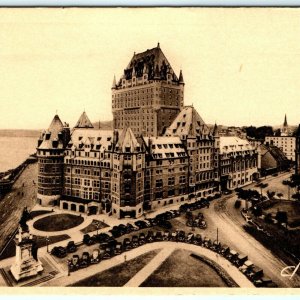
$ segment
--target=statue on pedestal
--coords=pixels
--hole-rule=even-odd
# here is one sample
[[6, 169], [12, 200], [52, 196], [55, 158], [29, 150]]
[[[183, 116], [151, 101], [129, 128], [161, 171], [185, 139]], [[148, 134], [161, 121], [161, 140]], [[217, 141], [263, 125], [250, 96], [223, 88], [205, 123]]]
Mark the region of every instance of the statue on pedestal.
[[38, 248], [35, 240], [29, 232], [28, 226], [26, 223], [30, 217], [30, 215], [26, 207], [23, 212], [22, 216], [19, 222], [19, 231], [15, 238], [16, 250], [15, 263], [12, 265], [10, 270], [16, 281], [18, 281], [21, 279], [38, 275], [43, 269], [42, 265], [37, 256]]

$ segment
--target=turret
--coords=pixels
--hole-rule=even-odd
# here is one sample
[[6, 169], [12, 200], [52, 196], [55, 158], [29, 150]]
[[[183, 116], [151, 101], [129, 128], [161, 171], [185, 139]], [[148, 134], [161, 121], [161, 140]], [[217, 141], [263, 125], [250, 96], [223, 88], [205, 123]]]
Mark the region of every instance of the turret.
[[112, 85], [112, 89], [115, 89], [116, 87], [116, 78], [114, 74], [114, 76]]
[[184, 82], [182, 70], [180, 70], [179, 78], [178, 83], [180, 84], [184, 84], [182, 85], [186, 84]]

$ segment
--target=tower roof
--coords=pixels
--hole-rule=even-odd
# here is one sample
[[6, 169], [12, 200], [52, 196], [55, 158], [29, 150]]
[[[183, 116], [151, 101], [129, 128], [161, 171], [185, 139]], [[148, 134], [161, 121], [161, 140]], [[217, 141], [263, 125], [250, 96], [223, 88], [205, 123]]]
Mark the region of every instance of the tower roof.
[[44, 131], [41, 137], [41, 142], [38, 148], [39, 149], [61, 149], [64, 147], [64, 143], [63, 134], [64, 126], [58, 115], [56, 114], [53, 119], [47, 131]]
[[218, 127], [216, 123], [215, 123], [212, 134], [214, 137], [218, 137], [219, 135]]
[[182, 137], [182, 136], [195, 137], [200, 137], [204, 138], [210, 135], [209, 129], [208, 127], [195, 109], [191, 106], [186, 106], [178, 115], [173, 122], [166, 131], [165, 135], [171, 136], [174, 135]]
[[178, 82], [179, 80], [179, 83], [183, 83], [184, 85], [183, 73], [182, 75], [182, 70], [180, 70], [179, 78]]
[[87, 115], [84, 110], [84, 112], [81, 115], [79, 119], [74, 128], [94, 128], [94, 127], [89, 119]]
[[[172, 75], [171, 79], [178, 82], [178, 79], [168, 60], [167, 59], [161, 49], [159, 43], [158, 43], [157, 47], [150, 49], [140, 53], [135, 53], [129, 63], [124, 72], [123, 78], [127, 79], [131, 79], [133, 75], [137, 77], [142, 77], [145, 71], [148, 75], [148, 79], [152, 79], [156, 76], [156, 79], [167, 79], [167, 73]], [[158, 74], [156, 73], [158, 69]]]
[[283, 126], [286, 127], [288, 126], [286, 113], [285, 116]]
[[122, 152], [129, 152], [126, 150], [129, 150], [131, 152], [133, 152], [137, 150], [137, 147], [141, 147], [140, 146], [137, 140], [132, 131], [129, 127], [125, 128], [124, 128], [119, 137], [117, 144], [121, 149]]

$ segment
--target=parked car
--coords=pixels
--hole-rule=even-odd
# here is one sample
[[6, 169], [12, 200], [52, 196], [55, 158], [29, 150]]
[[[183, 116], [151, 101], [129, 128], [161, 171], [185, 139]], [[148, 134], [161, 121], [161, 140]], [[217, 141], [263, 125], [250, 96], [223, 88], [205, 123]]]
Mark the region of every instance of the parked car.
[[154, 240], [154, 236], [153, 231], [148, 231], [146, 238], [146, 241], [149, 242], [153, 242]]
[[115, 246], [115, 252], [114, 250], [115, 255], [118, 255], [122, 253], [123, 251], [123, 246], [121, 242], [117, 242]]
[[143, 222], [145, 223], [147, 227], [151, 227], [152, 226], [151, 222], [145, 219]]
[[122, 236], [123, 235], [129, 233], [128, 231], [128, 227], [127, 226], [123, 224], [119, 224], [118, 227], [119, 230]]
[[105, 252], [103, 256], [103, 259], [108, 259], [112, 257], [113, 255], [113, 250], [112, 248], [107, 246], [105, 249]]
[[78, 255], [73, 255], [72, 259], [69, 262], [69, 271], [72, 272], [73, 272], [79, 269], [80, 267], [80, 260]]
[[139, 246], [139, 240], [138, 236], [134, 235], [132, 238], [131, 243], [132, 241], [132, 247], [135, 248]]
[[207, 248], [210, 248], [212, 244], [212, 241], [207, 237], [205, 237], [203, 241], [202, 245]]
[[170, 212], [174, 214], [175, 218], [176, 217], [180, 216], [180, 211], [178, 210], [171, 210]]
[[155, 218], [147, 218], [144, 220], [150, 222], [151, 226], [156, 226], [157, 224], [157, 219]]
[[69, 241], [67, 245], [66, 249], [68, 253], [72, 253], [76, 252], [77, 248], [77, 247], [74, 242], [75, 241]]
[[126, 224], [128, 225], [126, 225], [128, 229], [127, 228], [128, 232], [137, 231], [139, 230], [139, 227], [133, 224], [129, 223]]
[[95, 251], [94, 249], [90, 258], [90, 264], [95, 264], [99, 263], [101, 259], [100, 258], [100, 253], [98, 249], [95, 249]]
[[123, 241], [123, 247], [124, 251], [128, 251], [128, 250], [132, 249], [132, 244], [129, 238], [125, 238]]
[[226, 256], [227, 260], [228, 260], [232, 263], [236, 260], [239, 254], [234, 250], [232, 248]]
[[139, 245], [144, 245], [146, 242], [146, 237], [144, 233], [140, 233], [139, 238]]
[[80, 262], [80, 268], [85, 268], [89, 266], [90, 264], [90, 256], [88, 252], [83, 252]]
[[230, 250], [229, 246], [225, 244], [224, 244], [219, 251], [220, 254], [225, 257]]
[[194, 237], [193, 244], [197, 245], [201, 245], [202, 243], [202, 236], [200, 234], [196, 234]]
[[227, 190], [223, 191], [224, 196], [225, 195], [229, 195], [232, 194], [232, 191], [230, 190]]
[[147, 224], [143, 221], [141, 220], [139, 220], [134, 223], [139, 229], [142, 229], [147, 228]]
[[172, 224], [168, 221], [167, 220], [163, 220], [158, 222], [158, 226], [159, 226], [165, 229], [170, 229], [172, 228]]
[[165, 231], [163, 235], [163, 239], [164, 241], [168, 241], [171, 237], [171, 233], [169, 231]]
[[118, 226], [112, 226], [114, 227], [110, 230], [109, 231], [115, 239], [116, 238], [117, 238], [121, 236], [122, 235], [121, 231], [122, 232], [122, 230], [120, 230]]
[[91, 245], [95, 244], [96, 241], [95, 240], [94, 236], [91, 237], [89, 234], [85, 234], [83, 237], [83, 243], [87, 245]]
[[95, 240], [99, 243], [107, 241], [110, 237], [110, 235], [106, 233], [101, 233], [97, 235], [95, 235]]
[[58, 246], [54, 247], [51, 251], [51, 254], [59, 258], [63, 258], [66, 257], [67, 253], [66, 249], [64, 247], [60, 246]]
[[236, 259], [235, 259], [233, 263], [238, 267], [242, 266], [247, 260], [248, 259], [247, 255], [241, 254], [239, 254]]
[[211, 250], [218, 252], [221, 247], [221, 243], [219, 241], [215, 240], [212, 245], [211, 248]]
[[264, 274], [263, 275], [263, 270], [260, 268], [256, 266], [255, 266], [251, 268], [250, 272], [249, 272], [246, 274], [249, 279], [254, 282], [256, 280], [261, 278]]
[[194, 239], [194, 234], [190, 232], [191, 233], [187, 233], [189, 234], [186, 236], [186, 242], [192, 244]]
[[253, 267], [254, 267], [254, 265], [252, 261], [248, 260], [246, 260], [243, 264], [243, 265], [239, 267], [239, 270], [244, 274], [246, 274], [248, 271], [249, 270]]
[[157, 231], [154, 237], [155, 241], [162, 241], [163, 239], [163, 235], [161, 231]]
[[177, 237], [178, 233], [177, 231], [173, 231], [171, 234], [171, 240], [173, 241], [177, 241]]
[[186, 241], [185, 240], [185, 232], [181, 230], [180, 232], [179, 230], [177, 237], [177, 241], [182, 242]]

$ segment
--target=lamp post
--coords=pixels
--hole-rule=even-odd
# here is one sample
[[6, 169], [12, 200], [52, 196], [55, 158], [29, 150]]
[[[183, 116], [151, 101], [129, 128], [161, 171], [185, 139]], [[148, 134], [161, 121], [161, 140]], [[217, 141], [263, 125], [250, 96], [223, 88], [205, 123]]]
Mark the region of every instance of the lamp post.
[[50, 242], [48, 235], [46, 238], [46, 241], [47, 253], [49, 253], [49, 240]]
[[68, 276], [70, 276], [70, 266], [71, 262], [69, 258], [67, 261], [68, 267]]

